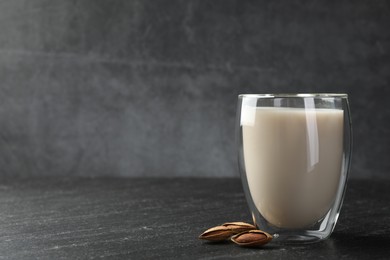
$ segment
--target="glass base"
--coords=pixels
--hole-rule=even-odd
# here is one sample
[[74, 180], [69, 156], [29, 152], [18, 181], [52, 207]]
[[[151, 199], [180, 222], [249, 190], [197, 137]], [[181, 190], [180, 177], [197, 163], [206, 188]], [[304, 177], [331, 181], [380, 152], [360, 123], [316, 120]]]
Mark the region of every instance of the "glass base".
[[299, 244], [307, 244], [319, 242], [327, 237], [320, 234], [292, 234], [281, 234], [275, 233], [271, 235], [273, 235], [274, 239], [273, 237], [272, 243], [279, 244], [290, 244], [294, 245]]
[[[331, 210], [330, 210], [323, 219], [320, 220], [315, 224], [310, 227], [298, 229], [279, 228], [269, 224], [259, 213], [258, 211], [252, 212], [252, 216], [255, 224], [259, 229], [265, 231], [273, 236], [272, 243], [279, 244], [304, 244], [315, 243], [324, 240], [330, 236], [334, 228], [338, 218], [338, 214]], [[333, 220], [328, 220], [331, 218]]]

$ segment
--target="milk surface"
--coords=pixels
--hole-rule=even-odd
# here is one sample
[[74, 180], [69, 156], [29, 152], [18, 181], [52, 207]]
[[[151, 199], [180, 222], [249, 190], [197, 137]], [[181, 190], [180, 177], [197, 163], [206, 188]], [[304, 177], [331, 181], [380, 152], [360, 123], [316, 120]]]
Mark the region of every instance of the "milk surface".
[[277, 227], [290, 228], [300, 228], [309, 226], [320, 220], [329, 210], [335, 198], [340, 179], [343, 150], [343, 110], [333, 109], [274, 108], [270, 107], [255, 107], [243, 105], [241, 117], [244, 159], [247, 179], [251, 196], [255, 205], [264, 218], [271, 224]]

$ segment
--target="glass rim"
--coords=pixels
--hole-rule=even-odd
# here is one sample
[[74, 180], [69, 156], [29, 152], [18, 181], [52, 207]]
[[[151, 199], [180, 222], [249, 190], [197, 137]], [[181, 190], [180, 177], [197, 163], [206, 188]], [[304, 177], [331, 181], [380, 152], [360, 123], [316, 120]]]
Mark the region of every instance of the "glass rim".
[[280, 93], [274, 94], [268, 93], [270, 94], [239, 94], [238, 97], [241, 98], [246, 98], [244, 97], [253, 98], [307, 98], [348, 98], [348, 94], [344, 93]]

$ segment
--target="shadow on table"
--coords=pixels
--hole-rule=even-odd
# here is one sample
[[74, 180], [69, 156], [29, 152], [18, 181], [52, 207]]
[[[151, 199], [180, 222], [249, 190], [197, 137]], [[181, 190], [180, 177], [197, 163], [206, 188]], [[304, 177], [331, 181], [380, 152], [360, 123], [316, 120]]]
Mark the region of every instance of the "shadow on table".
[[262, 250], [266, 250], [264, 251], [273, 250], [280, 250], [281, 246], [279, 245], [275, 245], [271, 243], [260, 247], [245, 247], [239, 246], [230, 241], [224, 241], [212, 242], [206, 241], [202, 243], [205, 245], [217, 247], [223, 247], [227, 246], [230, 247], [240, 248], [240, 250], [257, 250], [255, 249]]

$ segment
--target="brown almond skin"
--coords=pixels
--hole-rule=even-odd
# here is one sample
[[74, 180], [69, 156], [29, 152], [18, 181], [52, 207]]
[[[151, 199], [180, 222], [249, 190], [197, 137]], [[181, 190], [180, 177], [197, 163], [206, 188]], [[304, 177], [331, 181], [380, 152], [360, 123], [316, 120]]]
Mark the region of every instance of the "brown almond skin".
[[253, 225], [248, 223], [242, 222], [227, 222], [223, 224], [222, 225], [222, 226], [226, 226], [226, 227], [230, 226], [250, 228], [254, 229], [257, 228]]
[[240, 232], [256, 229], [256, 227], [254, 225], [243, 222], [229, 222], [225, 223], [221, 226], [229, 227], [232, 231], [235, 234], [242, 233]]
[[232, 236], [241, 232], [256, 229], [254, 225], [243, 222], [229, 222], [225, 223], [220, 226], [213, 227], [207, 230], [199, 236], [199, 239], [202, 239], [212, 241], [223, 241], [228, 239]]
[[205, 240], [217, 242], [218, 241], [223, 241], [229, 239], [232, 235], [236, 234], [232, 232], [231, 228], [223, 226], [217, 226], [207, 230], [199, 236], [199, 239], [203, 239]]
[[266, 232], [259, 230], [252, 230], [248, 231], [245, 231], [241, 233], [235, 235], [231, 237], [231, 241], [237, 244], [238, 245], [246, 247], [260, 247], [265, 244], [271, 241], [273, 237], [269, 234]]

